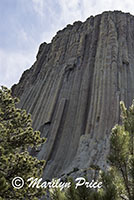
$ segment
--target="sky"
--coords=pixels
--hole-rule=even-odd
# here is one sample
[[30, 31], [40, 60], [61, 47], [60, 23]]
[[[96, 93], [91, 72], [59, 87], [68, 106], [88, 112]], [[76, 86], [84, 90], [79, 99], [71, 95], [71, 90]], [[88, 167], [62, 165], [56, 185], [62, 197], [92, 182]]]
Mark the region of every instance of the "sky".
[[100, 14], [104, 11], [112, 10], [120, 10], [124, 12], [128, 12], [134, 15], [134, 0], [115, 0], [117, 1], [109, 0], [0, 0], [0, 86], [3, 85], [9, 88], [14, 84], [18, 82], [22, 74], [26, 69], [30, 68], [35, 61], [39, 46], [41, 43], [45, 42], [49, 43], [55, 35], [57, 31], [62, 29], [68, 24], [74, 24], [72, 23], [79, 20], [84, 21], [92, 15], [94, 16]]

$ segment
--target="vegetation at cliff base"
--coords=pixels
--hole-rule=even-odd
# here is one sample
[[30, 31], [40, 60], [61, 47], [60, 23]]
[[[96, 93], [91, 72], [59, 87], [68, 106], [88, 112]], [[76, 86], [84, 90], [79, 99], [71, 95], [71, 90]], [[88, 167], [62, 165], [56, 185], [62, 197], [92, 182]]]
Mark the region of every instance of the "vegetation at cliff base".
[[[18, 98], [13, 98], [10, 90], [5, 87], [1, 87], [0, 92], [0, 200], [18, 200], [22, 199], [33, 200], [39, 199], [44, 193], [44, 191], [40, 189], [32, 188], [28, 188], [28, 184], [27, 184], [26, 180], [31, 177], [40, 177], [42, 174], [43, 168], [45, 164], [45, 160], [39, 160], [36, 158], [29, 155], [28, 148], [31, 147], [37, 147], [45, 142], [45, 138], [40, 138], [40, 131], [34, 131], [32, 127], [32, 122], [30, 114], [27, 114], [26, 111], [18, 108], [16, 106], [19, 101]], [[25, 183], [23, 188], [17, 189], [12, 186], [12, 180], [16, 177], [21, 177]]]
[[[32, 122], [30, 114], [27, 114], [25, 110], [20, 109], [16, 106], [19, 101], [17, 98], [13, 98], [10, 90], [3, 86], [0, 90], [0, 200], [36, 200], [41, 198], [45, 193], [44, 189], [28, 187], [27, 179], [33, 177], [41, 177], [45, 163], [42, 159], [41, 161], [36, 158], [31, 156], [28, 151], [29, 147], [34, 147], [36, 148], [40, 145], [45, 142], [45, 138], [40, 138], [40, 131], [34, 131], [32, 127]], [[120, 102], [121, 110], [121, 124], [115, 125], [111, 132], [110, 143], [110, 151], [108, 157], [108, 166], [109, 166], [107, 171], [100, 171], [100, 176], [98, 180], [103, 182], [103, 187], [97, 190], [93, 189], [86, 188], [84, 185], [76, 189], [73, 179], [68, 179], [68, 181], [71, 181], [71, 187], [61, 191], [60, 189], [50, 189], [50, 200], [134, 200], [134, 100], [132, 104], [127, 110], [123, 102]], [[21, 177], [24, 181], [24, 187], [18, 189], [13, 187], [12, 180], [16, 177]]]
[[100, 171], [100, 175], [99, 180], [103, 182], [103, 186], [102, 188], [95, 191], [90, 189], [85, 186], [81, 187], [82, 188], [75, 189], [74, 185], [74, 181], [72, 181], [72, 185], [70, 188], [63, 191], [58, 190], [50, 191], [51, 193], [51, 199], [54, 200], [134, 200], [134, 100], [132, 104], [127, 110], [123, 102], [120, 102], [121, 112], [121, 124], [119, 125], [115, 125], [111, 132], [110, 145], [110, 151], [108, 157], [108, 163], [109, 167], [107, 171]]

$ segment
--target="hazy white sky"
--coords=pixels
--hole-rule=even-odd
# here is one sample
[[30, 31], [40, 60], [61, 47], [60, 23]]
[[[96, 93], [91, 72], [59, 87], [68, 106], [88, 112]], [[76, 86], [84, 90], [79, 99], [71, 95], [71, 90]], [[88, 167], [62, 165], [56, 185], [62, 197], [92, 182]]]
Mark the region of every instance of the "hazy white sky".
[[129, 12], [134, 15], [134, 0], [115, 0], [117, 1], [110, 0], [0, 0], [0, 85], [4, 85], [10, 88], [13, 84], [18, 82], [20, 77], [24, 70], [30, 67], [34, 63], [38, 49], [40, 43], [44, 42], [50, 42], [52, 38], [56, 33], [59, 30], [63, 28], [68, 24], [71, 24], [75, 21], [79, 20], [84, 21], [92, 15], [100, 14], [104, 11], [113, 10], [120, 10], [124, 12]]

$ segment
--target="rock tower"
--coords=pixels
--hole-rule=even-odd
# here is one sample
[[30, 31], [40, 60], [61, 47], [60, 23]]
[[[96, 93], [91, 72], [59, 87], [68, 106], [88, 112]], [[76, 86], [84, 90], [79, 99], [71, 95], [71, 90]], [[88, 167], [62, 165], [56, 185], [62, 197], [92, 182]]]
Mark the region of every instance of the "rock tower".
[[44, 177], [48, 179], [66, 174], [80, 174], [87, 171], [91, 165], [98, 165], [104, 169], [106, 165], [106, 156], [108, 152], [109, 137], [112, 127], [119, 122], [120, 116], [119, 102], [123, 100], [128, 108], [134, 97], [134, 17], [128, 13], [123, 13], [119, 11], [109, 11], [96, 16], [91, 16], [84, 22], [77, 21], [72, 25], [68, 25], [63, 30], [59, 31], [49, 44], [45, 43], [40, 45], [36, 61], [31, 68], [24, 72], [18, 84], [12, 87], [13, 94], [20, 98], [20, 102], [19, 107], [23, 108], [32, 114], [33, 126], [36, 130], [40, 130], [42, 135], [47, 137], [47, 142], [37, 151], [31, 152], [40, 159], [46, 159], [46, 166], [44, 170]]

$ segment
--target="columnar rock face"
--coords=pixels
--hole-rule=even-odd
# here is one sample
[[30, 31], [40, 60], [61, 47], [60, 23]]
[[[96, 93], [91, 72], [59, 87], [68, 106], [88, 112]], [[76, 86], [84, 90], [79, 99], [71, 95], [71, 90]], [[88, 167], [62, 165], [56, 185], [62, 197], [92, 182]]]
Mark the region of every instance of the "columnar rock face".
[[91, 165], [97, 164], [104, 169], [106, 165], [106, 157], [109, 145], [109, 137], [111, 129], [116, 123], [119, 123], [120, 110], [119, 109], [119, 103], [122, 99], [128, 107], [134, 97], [134, 17], [128, 13], [124, 13], [117, 11], [112, 12], [105, 12], [94, 17], [92, 16], [83, 23], [79, 21], [59, 31], [50, 44], [45, 43], [41, 44], [37, 55], [37, 59], [33, 66], [28, 70], [24, 72], [18, 84], [13, 86], [13, 94], [20, 97], [20, 107], [25, 109], [32, 114], [33, 126], [36, 130], [40, 130], [43, 136], [47, 137], [47, 142], [36, 152], [32, 152], [40, 159], [46, 159], [47, 162], [44, 171], [44, 178], [50, 178], [60, 176], [64, 174], [71, 174], [85, 172], [89, 169]]

